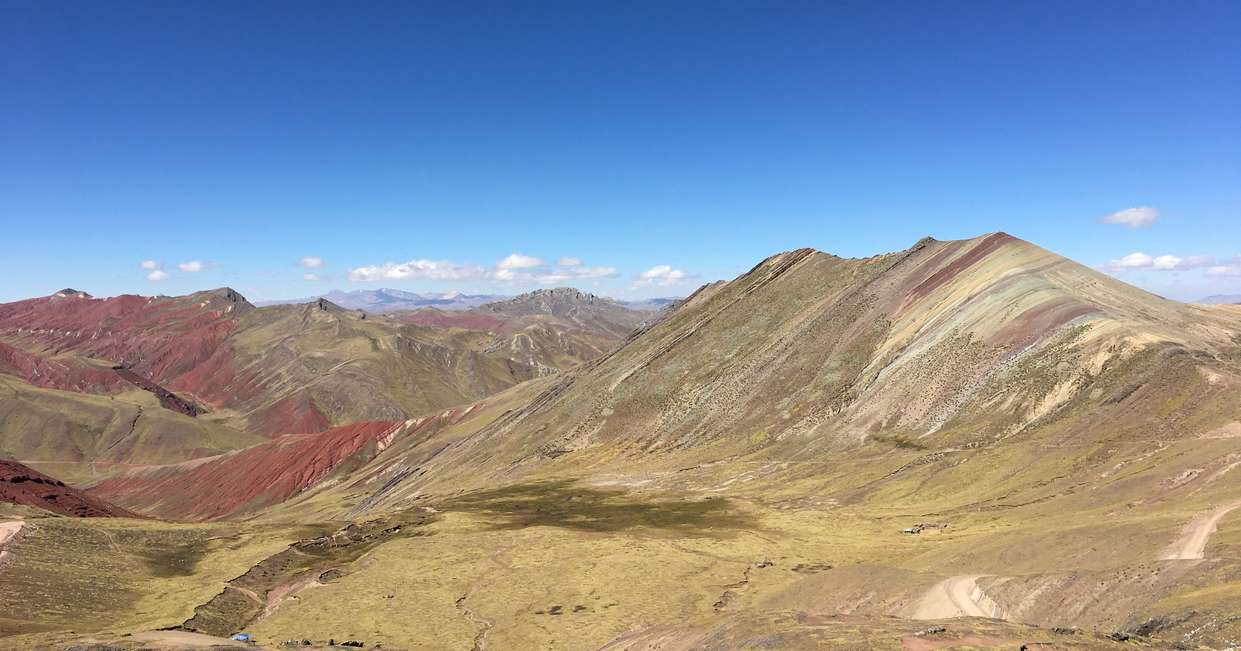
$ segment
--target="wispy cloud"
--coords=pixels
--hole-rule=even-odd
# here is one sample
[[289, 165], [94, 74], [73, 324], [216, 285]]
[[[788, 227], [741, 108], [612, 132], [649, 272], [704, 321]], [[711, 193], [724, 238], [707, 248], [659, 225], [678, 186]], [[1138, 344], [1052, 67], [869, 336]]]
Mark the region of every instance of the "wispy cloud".
[[304, 273], [302, 278], [306, 281], [313, 282], [318, 282], [323, 279], [317, 274], [313, 273]]
[[1118, 211], [1107, 216], [1102, 219], [1103, 223], [1120, 225], [1134, 229], [1148, 227], [1160, 218], [1160, 214], [1157, 209], [1147, 206], [1139, 206]]
[[169, 277], [168, 273], [160, 269], [151, 270], [147, 275], [148, 280], [156, 282], [161, 281]]
[[1100, 266], [1102, 270], [1115, 273], [1122, 272], [1143, 270], [1164, 271], [1181, 271], [1216, 267], [1216, 259], [1210, 256], [1193, 256], [1181, 257], [1168, 254], [1157, 256], [1151, 256], [1142, 252], [1133, 252], [1121, 258], [1110, 261]]
[[519, 253], [512, 253], [497, 263], [495, 267], [499, 270], [508, 270], [527, 269], [540, 267], [545, 264], [541, 259]]
[[162, 263], [155, 260], [145, 260], [140, 263], [140, 268], [147, 270], [154, 270], [158, 269], [162, 267]]
[[558, 260], [558, 265], [562, 267], [572, 267], [579, 266], [583, 265], [583, 260], [579, 258], [573, 257], [563, 257]]
[[298, 262], [298, 265], [306, 269], [319, 269], [323, 267], [324, 263], [323, 259], [321, 257], [313, 256], [302, 257]]

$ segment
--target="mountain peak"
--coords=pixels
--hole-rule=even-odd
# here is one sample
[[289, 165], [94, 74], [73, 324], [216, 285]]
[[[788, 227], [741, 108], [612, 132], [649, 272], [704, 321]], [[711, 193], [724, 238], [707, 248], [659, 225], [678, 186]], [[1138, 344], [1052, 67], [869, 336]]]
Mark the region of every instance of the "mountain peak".
[[229, 287], [221, 287], [214, 289], [201, 291], [193, 294], [190, 296], [205, 298], [220, 298], [232, 303], [243, 304], [249, 304], [249, 302], [245, 297], [235, 290]]
[[92, 298], [92, 296], [88, 293], [70, 288], [66, 288], [57, 292], [52, 296], [55, 298]]

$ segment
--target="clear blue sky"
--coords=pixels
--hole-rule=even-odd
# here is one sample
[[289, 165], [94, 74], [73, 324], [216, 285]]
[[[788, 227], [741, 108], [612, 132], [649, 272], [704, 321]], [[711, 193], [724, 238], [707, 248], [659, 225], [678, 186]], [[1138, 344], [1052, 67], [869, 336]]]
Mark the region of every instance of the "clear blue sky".
[[[0, 23], [0, 217], [6, 242], [0, 262], [0, 301], [46, 294], [68, 285], [95, 293], [177, 293], [229, 284], [256, 301], [360, 288], [515, 292], [545, 283], [567, 284], [622, 297], [685, 294], [702, 281], [732, 277], [773, 252], [807, 246], [849, 257], [903, 249], [925, 234], [948, 240], [1002, 229], [1096, 267], [1129, 256], [1121, 277], [1176, 298], [1241, 290], [1241, 162], [1241, 2], [1207, 2], [706, 2], [10, 2]], [[1107, 215], [1145, 206], [1122, 215], [1131, 225], [1103, 223]], [[322, 259], [315, 269], [298, 265], [304, 256]]]

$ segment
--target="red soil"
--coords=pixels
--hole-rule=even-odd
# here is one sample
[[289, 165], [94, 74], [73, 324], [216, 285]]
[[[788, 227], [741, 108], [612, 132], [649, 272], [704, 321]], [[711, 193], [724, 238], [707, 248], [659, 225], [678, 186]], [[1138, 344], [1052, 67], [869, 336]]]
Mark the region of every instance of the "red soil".
[[110, 369], [85, 365], [71, 361], [52, 360], [18, 349], [0, 341], [0, 372], [14, 375], [35, 386], [87, 393], [110, 393], [120, 390], [126, 383]]
[[0, 460], [0, 502], [4, 502], [36, 507], [59, 514], [78, 517], [139, 517], [134, 514], [65, 484], [12, 460]]
[[252, 421], [261, 433], [279, 432], [283, 434], [292, 434], [324, 431], [331, 427], [330, 421], [317, 407], [307, 394], [299, 392], [283, 398], [262, 410]]

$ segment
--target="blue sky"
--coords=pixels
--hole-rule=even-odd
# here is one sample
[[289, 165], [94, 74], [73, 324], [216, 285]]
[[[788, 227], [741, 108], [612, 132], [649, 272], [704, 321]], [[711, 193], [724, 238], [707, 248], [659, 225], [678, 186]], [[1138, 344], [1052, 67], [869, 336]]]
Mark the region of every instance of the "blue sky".
[[685, 294], [704, 281], [733, 277], [774, 252], [806, 246], [849, 257], [903, 249], [925, 234], [949, 240], [1001, 229], [1174, 298], [1241, 291], [1241, 149], [1241, 2], [861, 2], [807, 3], [657, 2], [91, 3], [10, 2], [0, 30], [0, 214], [7, 245], [0, 260], [0, 301], [42, 295], [69, 285], [95, 294], [178, 293], [229, 284], [256, 301], [360, 288], [513, 292], [547, 284], [568, 284], [619, 297]]

